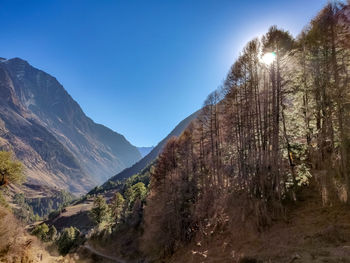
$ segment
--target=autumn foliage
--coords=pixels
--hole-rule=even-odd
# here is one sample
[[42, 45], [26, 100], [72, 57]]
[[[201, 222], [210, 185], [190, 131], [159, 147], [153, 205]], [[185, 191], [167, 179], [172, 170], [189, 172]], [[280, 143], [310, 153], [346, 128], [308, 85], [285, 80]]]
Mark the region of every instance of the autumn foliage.
[[[273, 26], [261, 39], [255, 39], [249, 42], [231, 68], [222, 87], [210, 94], [204, 104], [201, 114], [180, 137], [169, 140], [158, 160], [152, 175], [150, 191], [145, 212], [144, 249], [148, 254], [166, 256], [199, 235], [208, 235], [209, 230], [214, 231], [223, 225], [235, 222], [235, 226], [248, 222], [258, 231], [270, 226], [274, 218], [284, 218], [286, 203], [298, 201], [298, 191], [311, 183], [316, 184], [326, 205], [336, 202], [348, 202], [350, 187], [349, 179], [350, 169], [349, 157], [350, 151], [350, 84], [349, 80], [350, 60], [350, 29], [342, 14], [348, 7], [336, 2], [328, 4], [299, 36], [295, 39], [286, 31]], [[274, 58], [271, 62], [264, 61], [263, 56], [269, 52]]]

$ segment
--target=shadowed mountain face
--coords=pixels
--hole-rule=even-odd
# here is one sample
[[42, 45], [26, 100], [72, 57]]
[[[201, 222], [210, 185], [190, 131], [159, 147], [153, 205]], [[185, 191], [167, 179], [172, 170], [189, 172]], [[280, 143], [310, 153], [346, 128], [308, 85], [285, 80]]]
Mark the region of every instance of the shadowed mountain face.
[[67, 189], [74, 193], [81, 193], [106, 180], [112, 175], [117, 173], [130, 166], [141, 158], [138, 149], [130, 144], [123, 136], [99, 124], [94, 123], [91, 119], [86, 116], [78, 104], [71, 97], [57, 80], [48, 74], [31, 66], [25, 61], [18, 58], [8, 60], [0, 59], [0, 149], [13, 149], [18, 159], [23, 161], [27, 169], [27, 175], [30, 182]]
[[162, 141], [158, 143], [156, 147], [155, 147], [145, 156], [139, 161], [130, 167], [124, 170], [110, 179], [110, 181], [116, 181], [130, 177], [140, 172], [155, 160], [161, 152], [166, 143], [171, 137], [175, 136], [179, 136], [187, 127], [191, 122], [193, 120], [197, 117], [200, 111], [197, 111], [186, 118], [179, 123]]
[[143, 159], [143, 157], [144, 157], [151, 152], [154, 148], [154, 146], [150, 146], [152, 147], [138, 147], [138, 149]]

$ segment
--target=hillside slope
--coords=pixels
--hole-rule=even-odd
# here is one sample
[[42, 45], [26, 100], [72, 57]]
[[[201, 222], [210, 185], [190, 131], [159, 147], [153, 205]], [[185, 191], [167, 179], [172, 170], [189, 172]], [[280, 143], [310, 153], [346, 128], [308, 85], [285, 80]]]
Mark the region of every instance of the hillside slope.
[[170, 138], [174, 136], [178, 136], [184, 131], [191, 121], [195, 119], [198, 115], [200, 111], [197, 111], [186, 118], [179, 123], [162, 141], [157, 144], [157, 146], [152, 149], [152, 151], [139, 161], [130, 167], [125, 169], [121, 172], [114, 176], [109, 180], [114, 181], [115, 181], [130, 177], [131, 176], [138, 173], [148, 165], [154, 161], [158, 156], [161, 152], [166, 143]]
[[0, 205], [0, 262], [6, 262], [10, 263], [15, 262], [30, 262], [35, 263], [39, 262], [46, 263], [61, 262], [65, 262], [63, 257], [50, 255], [50, 254], [43, 244], [34, 236], [30, 236], [24, 228], [20, 223], [13, 215], [9, 210]]
[[85, 192], [93, 186], [104, 181], [114, 174], [135, 163], [141, 156], [137, 148], [133, 146], [121, 135], [99, 124], [94, 123], [91, 119], [87, 117], [78, 105], [55, 78], [44, 72], [33, 67], [23, 60], [18, 58], [8, 60], [0, 59], [0, 66], [0, 145], [1, 149], [13, 150], [18, 158], [24, 163], [27, 169], [27, 176], [30, 183], [40, 184], [63, 188], [75, 193]]
[[[97, 188], [97, 187], [90, 191], [82, 200], [67, 207], [55, 218], [47, 221], [47, 224], [55, 226], [59, 231], [66, 227], [74, 226], [84, 233], [87, 233], [94, 226], [88, 215], [93, 205], [93, 195], [102, 194], [106, 200], [111, 200], [116, 192], [123, 192], [129, 180], [134, 181], [130, 177], [133, 175], [138, 174], [141, 178], [135, 178], [134, 184], [141, 180], [149, 181], [149, 171], [153, 162], [157, 157], [166, 143], [171, 137], [180, 135], [184, 131], [191, 121], [198, 117], [199, 111], [197, 111], [182, 121], [174, 128], [170, 134], [166, 137], [144, 158], [131, 167], [125, 170], [121, 173], [108, 180], [105, 184]], [[123, 177], [119, 177], [122, 173]], [[115, 184], [112, 182], [118, 182]]]
[[186, 247], [180, 250], [164, 261], [169, 263], [182, 262], [194, 263], [197, 262], [241, 262], [239, 263], [250, 262], [260, 263], [267, 262], [281, 263], [290, 262], [299, 263], [320, 262], [350, 262], [350, 227], [348, 223], [350, 219], [350, 211], [346, 205], [339, 204], [332, 207], [324, 207], [321, 198], [314, 186], [305, 189], [299, 196], [300, 200], [294, 204], [290, 204], [285, 219], [276, 220], [271, 227], [260, 232], [254, 232], [248, 223], [243, 229], [236, 226], [231, 222], [216, 229], [209, 227], [206, 230], [212, 235], [199, 237]]
[[151, 147], [138, 147], [138, 149], [143, 159], [143, 157], [144, 157], [151, 152], [154, 148], [154, 146], [149, 146]]

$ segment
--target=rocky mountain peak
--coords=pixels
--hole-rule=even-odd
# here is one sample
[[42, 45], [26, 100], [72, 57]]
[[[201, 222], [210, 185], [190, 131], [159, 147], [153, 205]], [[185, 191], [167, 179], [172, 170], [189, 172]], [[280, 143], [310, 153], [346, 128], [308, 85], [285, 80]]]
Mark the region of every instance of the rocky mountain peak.
[[[141, 158], [138, 149], [132, 145], [121, 135], [102, 125], [96, 123], [86, 116], [79, 105], [68, 93], [56, 78], [32, 66], [25, 60], [17, 58], [0, 61], [0, 101], [4, 103], [0, 104], [0, 119], [8, 131], [6, 135], [0, 135], [0, 148], [11, 148], [15, 150], [16, 154], [27, 166], [30, 180], [40, 183], [56, 186], [60, 185], [76, 193], [84, 192], [94, 185], [101, 183], [113, 175], [130, 166]], [[36, 168], [28, 159], [37, 158]], [[57, 184], [51, 180], [55, 178], [58, 180]]]

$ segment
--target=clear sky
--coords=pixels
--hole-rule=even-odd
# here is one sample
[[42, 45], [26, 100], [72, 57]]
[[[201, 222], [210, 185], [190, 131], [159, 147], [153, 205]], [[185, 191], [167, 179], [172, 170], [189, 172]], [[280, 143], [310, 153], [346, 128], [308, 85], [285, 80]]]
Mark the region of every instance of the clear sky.
[[296, 35], [322, 7], [328, 0], [247, 0], [243, 1], [229, 0], [126, 0], [122, 1], [114, 0], [0, 0], [0, 57], [10, 58], [19, 57], [56, 77], [87, 114], [96, 122], [103, 124], [124, 135], [132, 143], [137, 146], [154, 146], [171, 131], [179, 121], [200, 108], [207, 95], [222, 83], [231, 65], [247, 41], [266, 32], [271, 25], [277, 25]]

